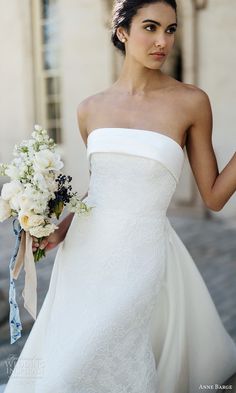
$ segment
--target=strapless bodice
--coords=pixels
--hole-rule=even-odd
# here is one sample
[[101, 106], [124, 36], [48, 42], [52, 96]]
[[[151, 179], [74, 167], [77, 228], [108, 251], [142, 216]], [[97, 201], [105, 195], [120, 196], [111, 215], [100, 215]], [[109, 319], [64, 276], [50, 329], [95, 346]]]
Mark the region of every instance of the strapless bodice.
[[145, 157], [156, 160], [163, 164], [170, 171], [177, 181], [178, 181], [181, 174], [185, 156], [182, 147], [172, 138], [162, 133], [153, 131], [137, 129], [123, 128], [98, 128], [90, 132], [87, 141], [87, 156], [89, 161], [89, 165], [91, 168], [91, 164], [90, 160], [92, 153], [99, 152], [115, 152]]
[[122, 128], [97, 128], [90, 133], [87, 140], [87, 157], [91, 174], [87, 200], [98, 208], [107, 208], [121, 211], [128, 213], [138, 214], [142, 211], [149, 215], [158, 212], [164, 216], [182, 171], [185, 155], [183, 150], [179, 144], [171, 138], [158, 132], [145, 130]]

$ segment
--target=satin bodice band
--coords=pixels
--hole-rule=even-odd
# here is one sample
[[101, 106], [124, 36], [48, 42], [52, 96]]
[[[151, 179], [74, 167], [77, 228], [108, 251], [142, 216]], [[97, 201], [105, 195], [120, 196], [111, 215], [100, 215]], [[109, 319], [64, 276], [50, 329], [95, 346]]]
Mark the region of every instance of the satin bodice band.
[[89, 169], [91, 169], [91, 154], [98, 152], [109, 152], [120, 153], [144, 157], [156, 160], [164, 165], [169, 170], [176, 180], [177, 183], [182, 171], [185, 155], [183, 150], [177, 142], [168, 136], [158, 132], [138, 129], [120, 128], [97, 128], [88, 134], [87, 145], [87, 156], [89, 165]]

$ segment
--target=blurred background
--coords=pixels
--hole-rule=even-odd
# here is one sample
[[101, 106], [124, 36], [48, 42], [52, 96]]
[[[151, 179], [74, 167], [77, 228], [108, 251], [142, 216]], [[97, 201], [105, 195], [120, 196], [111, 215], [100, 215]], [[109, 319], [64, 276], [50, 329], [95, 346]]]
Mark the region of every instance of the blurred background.
[[[110, 43], [110, 25], [113, 0], [0, 0], [1, 9], [0, 18], [0, 41], [1, 53], [0, 72], [1, 97], [0, 114], [0, 162], [7, 162], [12, 159], [13, 145], [30, 136], [35, 124], [39, 124], [46, 128], [58, 144], [58, 149], [65, 163], [65, 172], [73, 177], [74, 187], [83, 195], [88, 191], [89, 173], [85, 147], [78, 129], [76, 111], [78, 105], [84, 98], [108, 87], [116, 80], [124, 58]], [[178, 27], [175, 45], [162, 70], [179, 80], [199, 86], [209, 95], [213, 112], [213, 143], [220, 172], [234, 154], [236, 145], [236, 112], [235, 108], [236, 86], [236, 53], [235, 49], [236, 35], [236, 1], [222, 0], [178, 0]], [[186, 155], [183, 171], [169, 210], [170, 217], [174, 226], [190, 251], [206, 282], [227, 329], [236, 341], [236, 194], [232, 197], [220, 212], [212, 212], [204, 206], [196, 186]], [[14, 246], [14, 236], [10, 221], [0, 225], [0, 384], [5, 383], [9, 375], [6, 365], [6, 359], [11, 359], [18, 356], [32, 326], [33, 321], [23, 307], [23, 300], [19, 301], [24, 327], [23, 337], [14, 346], [9, 345], [8, 316], [8, 290], [9, 286], [8, 269], [9, 260]], [[38, 268], [39, 299], [38, 308], [40, 308], [47, 290], [55, 253], [55, 249]], [[18, 279], [19, 300], [23, 288], [23, 277]], [[0, 187], [8, 179], [0, 178]]]
[[[0, 161], [8, 161], [11, 156], [13, 144], [29, 136], [35, 123], [43, 125], [57, 142], [66, 165], [66, 169], [73, 177], [75, 186], [84, 194], [87, 190], [89, 178], [85, 150], [77, 125], [76, 110], [78, 105], [84, 98], [110, 86], [117, 78], [123, 59], [110, 42], [110, 19], [113, 0], [13, 0], [9, 1], [1, 0], [0, 29], [1, 56], [0, 69], [1, 100], [0, 111]], [[175, 46], [161, 69], [179, 80], [197, 85], [208, 93], [211, 102], [214, 119], [213, 142], [220, 170], [224, 167], [235, 151], [236, 141], [236, 113], [235, 108], [236, 86], [236, 53], [235, 49], [236, 35], [236, 2], [220, 0], [178, 0], [178, 27]], [[173, 201], [171, 208], [178, 207], [182, 214], [214, 214], [206, 211], [199, 195], [186, 158], [184, 171]], [[222, 211], [217, 212], [217, 216], [236, 220], [236, 194], [227, 204]]]

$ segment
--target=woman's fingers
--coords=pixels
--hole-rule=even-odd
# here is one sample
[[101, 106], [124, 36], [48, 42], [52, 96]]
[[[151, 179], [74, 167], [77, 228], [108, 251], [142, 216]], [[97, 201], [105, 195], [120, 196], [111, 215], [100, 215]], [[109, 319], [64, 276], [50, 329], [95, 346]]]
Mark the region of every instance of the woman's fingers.
[[38, 248], [43, 249], [47, 246], [48, 242], [48, 240], [46, 239], [42, 240], [40, 244], [39, 241], [39, 239], [35, 237], [33, 237], [32, 248], [33, 251], [36, 251]]
[[48, 242], [45, 238], [40, 244], [39, 247], [41, 249], [43, 249], [47, 246]]
[[33, 237], [32, 240], [34, 246], [38, 247], [39, 246], [39, 242], [37, 238], [35, 237]]
[[32, 251], [35, 252], [39, 246], [39, 243], [37, 238], [36, 237], [32, 237]]

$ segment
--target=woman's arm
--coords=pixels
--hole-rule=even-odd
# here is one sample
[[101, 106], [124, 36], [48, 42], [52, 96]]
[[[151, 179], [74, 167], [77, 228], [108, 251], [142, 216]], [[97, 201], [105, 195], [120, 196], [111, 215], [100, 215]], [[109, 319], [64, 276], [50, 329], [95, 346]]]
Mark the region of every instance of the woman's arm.
[[[58, 224], [58, 228], [52, 234], [47, 237], [41, 242], [40, 247], [42, 249], [46, 248], [46, 250], [50, 250], [57, 246], [60, 242], [64, 240], [72, 221], [74, 213], [70, 213]], [[88, 110], [89, 103], [89, 99], [85, 99], [85, 100], [81, 102], [78, 106], [77, 111], [77, 119], [80, 133], [84, 143], [87, 148], [87, 130], [86, 125]], [[33, 241], [32, 248], [35, 252], [39, 246], [38, 239], [33, 237]], [[88, 191], [81, 199], [82, 200], [88, 196]]]
[[[86, 126], [87, 116], [88, 109], [89, 99], [85, 99], [85, 100], [81, 102], [78, 106], [77, 111], [77, 120], [80, 134], [85, 145], [87, 148], [87, 130]], [[70, 225], [74, 215], [74, 213], [69, 213], [59, 225], [59, 229], [60, 235], [62, 236], [62, 240], [65, 237]], [[87, 192], [83, 197], [81, 200], [88, 196], [88, 190]]]
[[236, 190], [236, 152], [232, 157], [228, 163], [220, 173], [219, 172], [216, 158], [212, 143], [212, 129], [213, 123], [211, 105], [208, 96], [203, 90], [196, 88], [196, 90], [192, 91], [191, 104], [191, 108], [193, 115], [193, 123], [188, 132], [186, 143], [186, 147], [190, 164], [201, 195], [204, 202], [208, 208], [214, 211], [218, 211], [221, 210]]
[[221, 210], [236, 190], [236, 154], [235, 152], [233, 156], [228, 163], [217, 177], [213, 186], [212, 191], [212, 198], [215, 202], [216, 206], [218, 206], [217, 210]]
[[[60, 223], [58, 226], [59, 227], [58, 232], [59, 230], [60, 236], [63, 240], [64, 239], [71, 223], [74, 216], [74, 213], [69, 213]], [[88, 190], [87, 193], [80, 199], [83, 200], [88, 196]]]

